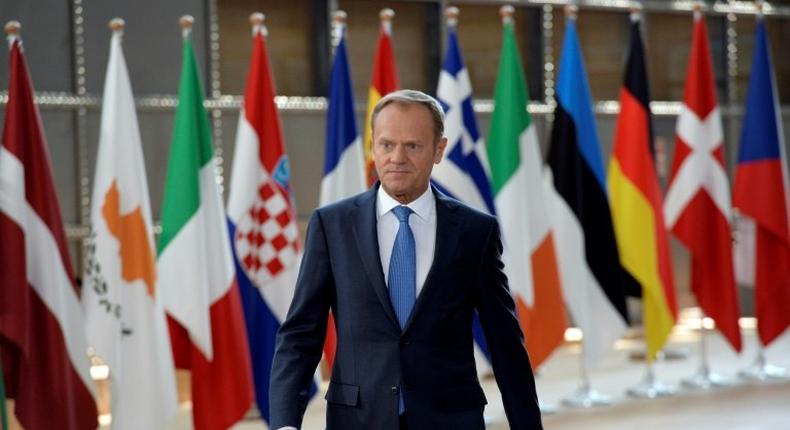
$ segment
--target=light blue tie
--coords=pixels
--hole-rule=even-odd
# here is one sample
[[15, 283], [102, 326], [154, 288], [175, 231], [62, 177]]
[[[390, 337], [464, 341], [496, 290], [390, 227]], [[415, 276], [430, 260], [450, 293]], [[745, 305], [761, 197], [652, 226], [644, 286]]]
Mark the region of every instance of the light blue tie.
[[[415, 240], [408, 222], [412, 210], [405, 206], [397, 206], [391, 210], [399, 220], [399, 228], [394, 242], [389, 265], [388, 285], [390, 298], [401, 328], [404, 328], [416, 299], [416, 259]], [[402, 390], [399, 394], [399, 414], [403, 413], [405, 409]]]

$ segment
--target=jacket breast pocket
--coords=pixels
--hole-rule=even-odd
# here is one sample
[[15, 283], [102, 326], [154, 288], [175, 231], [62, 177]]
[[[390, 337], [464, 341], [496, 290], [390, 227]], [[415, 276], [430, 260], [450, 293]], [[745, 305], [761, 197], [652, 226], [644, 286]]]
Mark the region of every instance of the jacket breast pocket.
[[338, 382], [330, 381], [325, 398], [330, 403], [354, 407], [358, 406], [359, 396], [359, 386], [339, 383]]
[[476, 384], [449, 388], [441, 391], [441, 396], [438, 400], [438, 407], [445, 412], [457, 412], [477, 409], [482, 407], [487, 404], [486, 398], [480, 386]]

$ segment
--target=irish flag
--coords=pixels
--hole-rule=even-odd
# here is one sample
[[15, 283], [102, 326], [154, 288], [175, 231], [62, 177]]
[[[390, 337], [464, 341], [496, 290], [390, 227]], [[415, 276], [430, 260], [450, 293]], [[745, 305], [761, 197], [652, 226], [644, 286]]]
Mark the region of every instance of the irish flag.
[[368, 186], [372, 185], [377, 179], [373, 162], [372, 151], [372, 132], [370, 118], [374, 107], [383, 96], [398, 89], [398, 79], [393, 49], [392, 36], [392, 19], [395, 13], [390, 9], [382, 9], [380, 13], [381, 23], [373, 66], [371, 82], [369, 89], [367, 114], [365, 118], [364, 147], [366, 166], [366, 174]]
[[505, 247], [503, 258], [511, 289], [516, 300], [517, 311], [533, 366], [538, 367], [562, 341], [567, 324], [549, 216], [542, 178], [543, 166], [536, 129], [526, 108], [528, 96], [524, 72], [515, 39], [512, 15], [505, 15], [503, 22], [503, 44], [495, 93], [495, 105], [488, 142], [488, 155], [494, 200]]
[[247, 338], [230, 246], [225, 214], [216, 179], [215, 162], [207, 113], [203, 105], [203, 91], [188, 30], [185, 30], [181, 79], [162, 210], [162, 231], [159, 246], [158, 268], [165, 307], [171, 319], [171, 338], [176, 366], [191, 370], [194, 427], [199, 430], [226, 429], [242, 418], [252, 404], [253, 392]]

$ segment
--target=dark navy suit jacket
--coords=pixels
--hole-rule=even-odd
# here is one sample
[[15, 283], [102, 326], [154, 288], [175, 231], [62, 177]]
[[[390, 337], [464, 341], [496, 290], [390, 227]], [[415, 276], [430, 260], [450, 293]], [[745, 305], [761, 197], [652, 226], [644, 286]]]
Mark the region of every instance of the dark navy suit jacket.
[[308, 400], [312, 377], [321, 356], [329, 310], [334, 314], [337, 333], [337, 350], [327, 395], [327, 430], [395, 430], [399, 429], [398, 396], [402, 391], [405, 401], [409, 430], [463, 430], [484, 429], [483, 410], [486, 400], [477, 378], [473, 349], [472, 327], [473, 313], [477, 310], [491, 353], [493, 367], [511, 430], [537, 430], [542, 428], [534, 380], [501, 261], [502, 245], [496, 220], [434, 190], [436, 199], [437, 227], [434, 260], [405, 328], [401, 330], [388, 295], [378, 249], [376, 210], [377, 186], [367, 192], [315, 211], [309, 222], [303, 259], [291, 308], [279, 331], [271, 376], [270, 401], [271, 429], [288, 425], [300, 428]]

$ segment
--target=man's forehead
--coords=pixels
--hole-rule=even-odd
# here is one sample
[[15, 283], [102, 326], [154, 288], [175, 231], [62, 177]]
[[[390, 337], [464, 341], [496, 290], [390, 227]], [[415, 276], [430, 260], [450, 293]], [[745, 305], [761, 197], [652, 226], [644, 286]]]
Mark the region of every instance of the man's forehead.
[[[379, 125], [382, 117], [386, 117], [395, 114], [405, 114], [403, 113], [413, 114], [408, 125], [409, 127], [413, 127], [413, 122], [423, 122], [426, 124], [432, 124], [432, 118], [430, 110], [424, 105], [414, 103], [392, 102], [383, 107], [376, 118], [374, 125]], [[399, 121], [389, 125], [394, 126], [407, 125]]]

